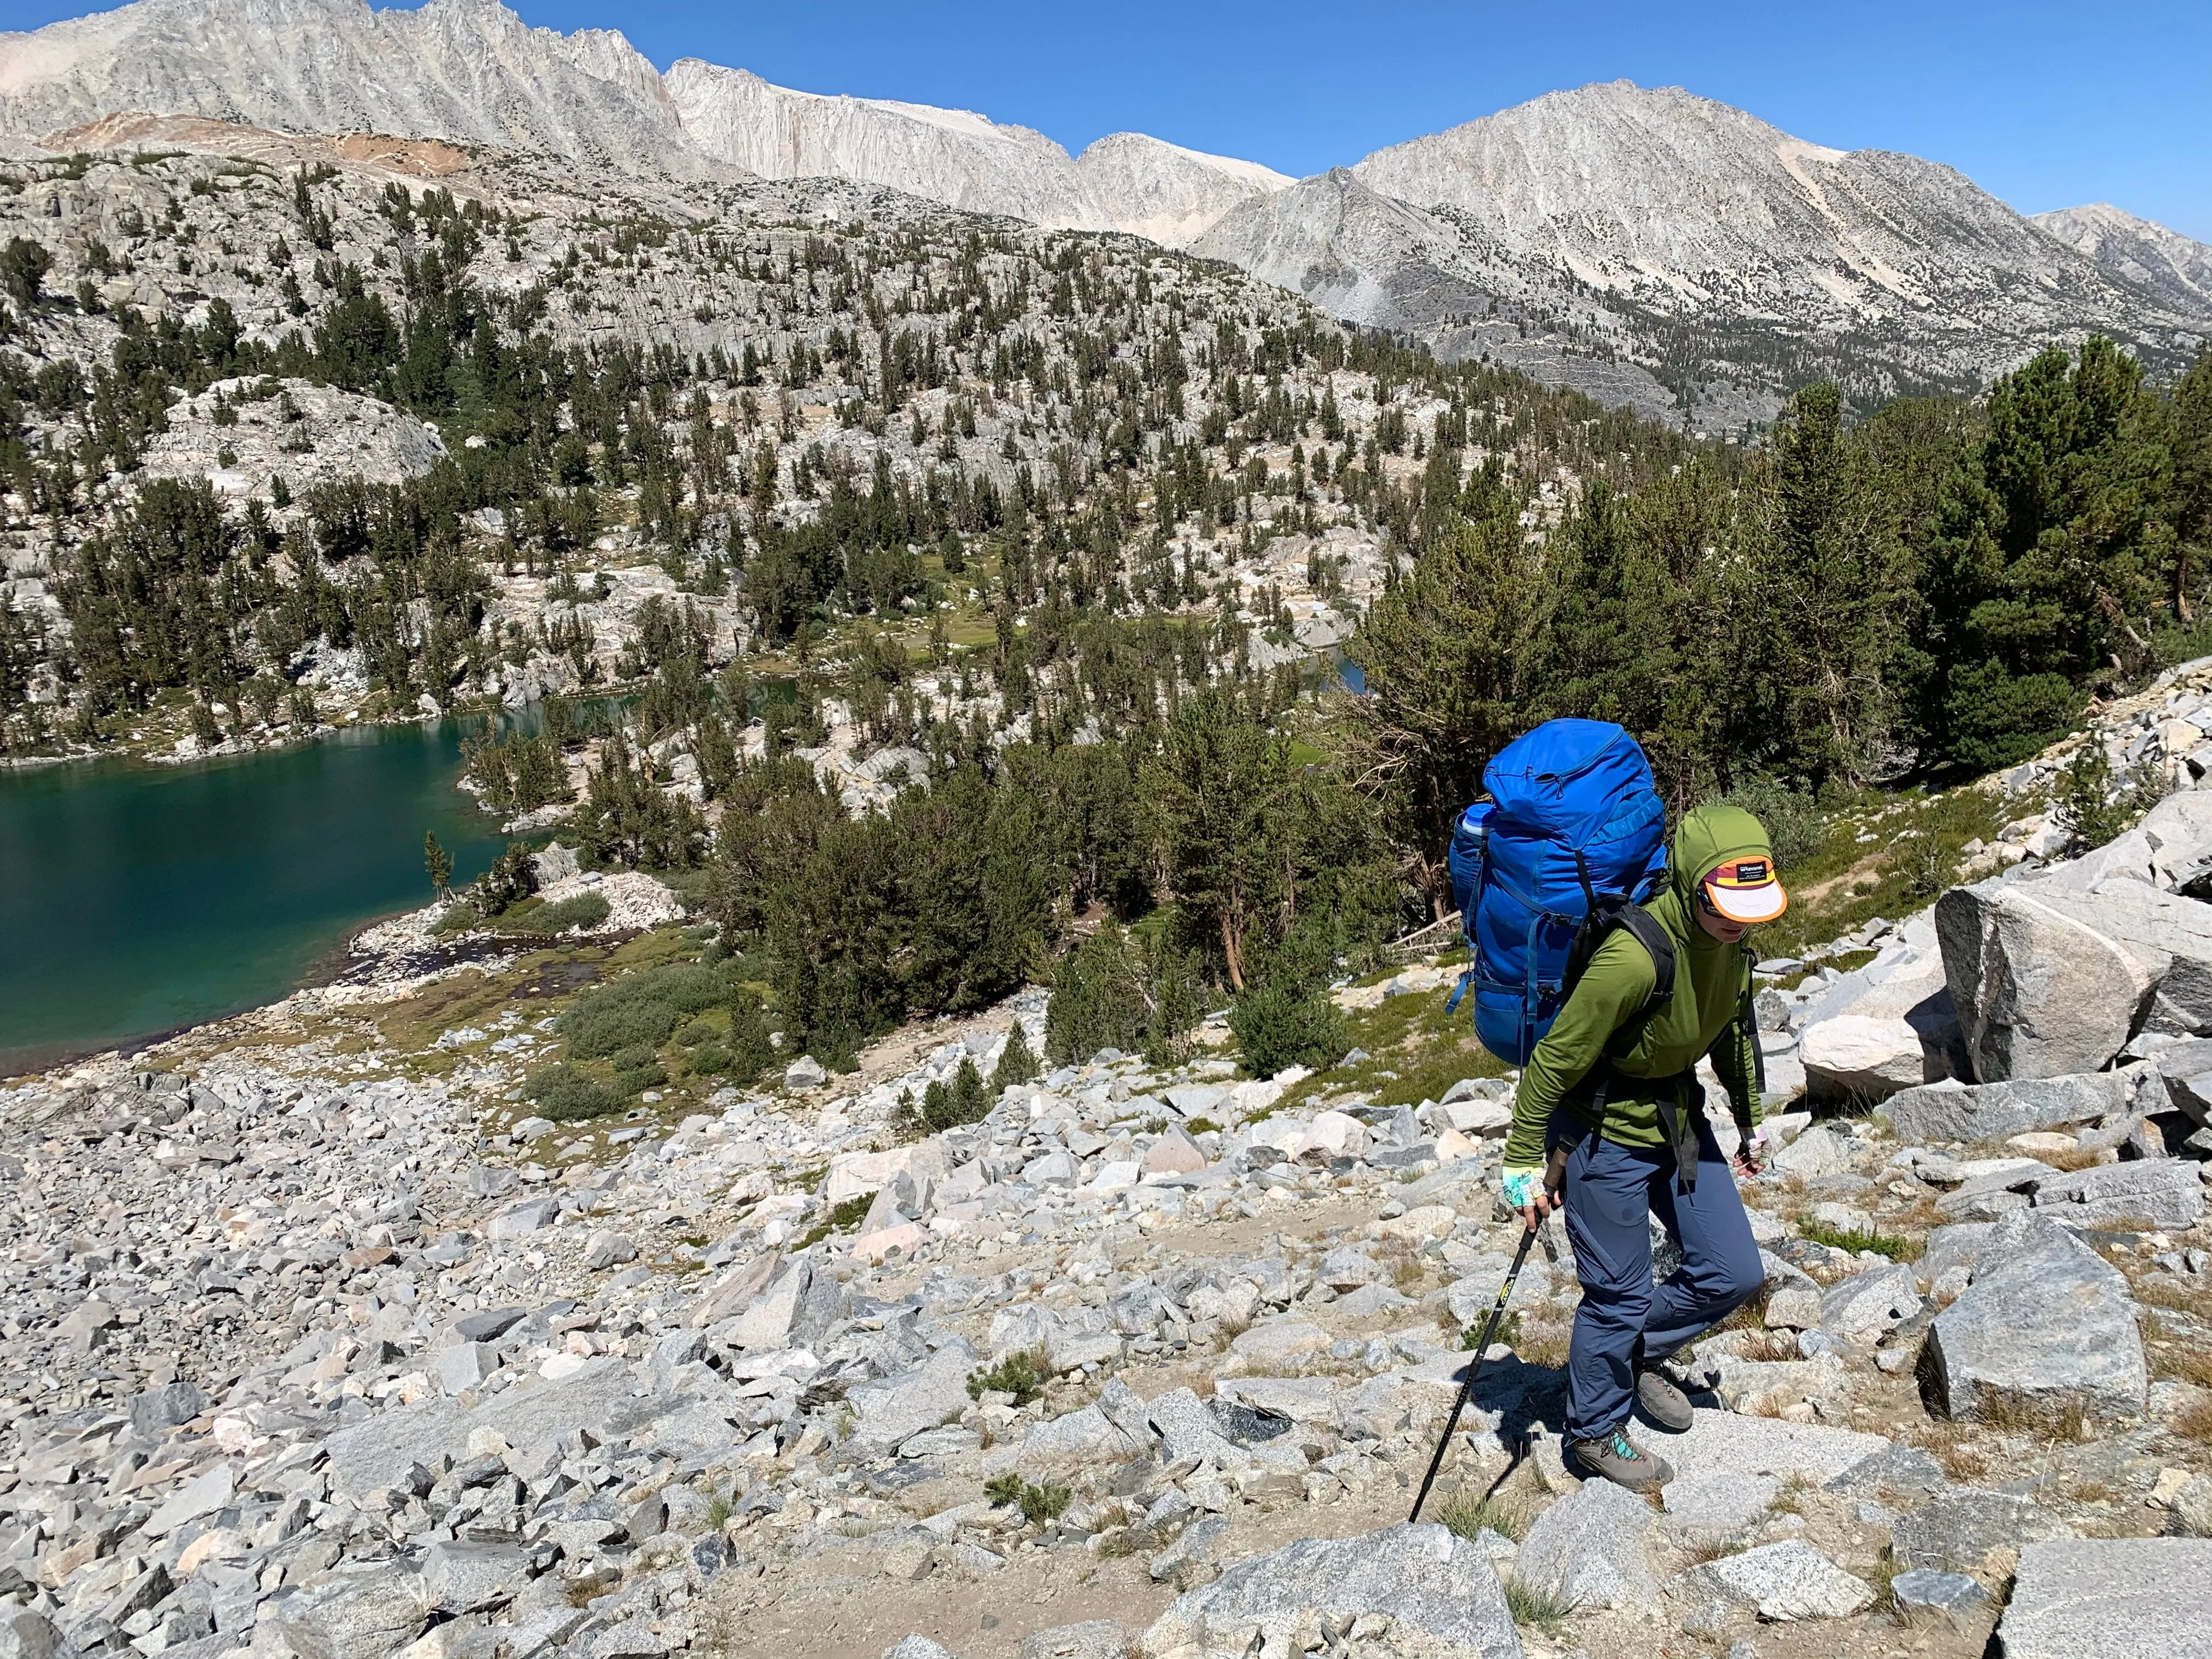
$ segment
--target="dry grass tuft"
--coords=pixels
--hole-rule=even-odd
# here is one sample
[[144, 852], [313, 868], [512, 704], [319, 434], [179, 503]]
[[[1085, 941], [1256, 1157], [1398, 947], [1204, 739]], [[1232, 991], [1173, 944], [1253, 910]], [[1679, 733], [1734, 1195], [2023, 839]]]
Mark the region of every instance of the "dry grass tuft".
[[1969, 1438], [1971, 1431], [1966, 1425], [1946, 1419], [1934, 1419], [1911, 1437], [1936, 1459], [1950, 1480], [1971, 1485], [1986, 1473], [1989, 1466], [1987, 1455]]
[[1517, 1542], [1523, 1537], [1530, 1521], [1527, 1510], [1518, 1500], [1497, 1492], [1482, 1492], [1464, 1486], [1453, 1492], [1437, 1508], [1435, 1518], [1456, 1535], [1473, 1540], [1486, 1528]]
[[1720, 1328], [1724, 1330], [1765, 1331], [1770, 1297], [1769, 1288], [1763, 1286], [1753, 1298], [1738, 1308], [1723, 1321]]

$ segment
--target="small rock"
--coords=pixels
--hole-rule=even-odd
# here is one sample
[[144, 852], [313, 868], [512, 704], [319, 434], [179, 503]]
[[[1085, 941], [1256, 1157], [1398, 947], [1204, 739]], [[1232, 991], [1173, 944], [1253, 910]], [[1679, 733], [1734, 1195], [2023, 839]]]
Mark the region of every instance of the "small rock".
[[1962, 1634], [1970, 1632], [1990, 1604], [1990, 1597], [1977, 1580], [1966, 1575], [1925, 1568], [1913, 1568], [1897, 1575], [1891, 1583], [1893, 1601], [1906, 1624], [1944, 1622]]

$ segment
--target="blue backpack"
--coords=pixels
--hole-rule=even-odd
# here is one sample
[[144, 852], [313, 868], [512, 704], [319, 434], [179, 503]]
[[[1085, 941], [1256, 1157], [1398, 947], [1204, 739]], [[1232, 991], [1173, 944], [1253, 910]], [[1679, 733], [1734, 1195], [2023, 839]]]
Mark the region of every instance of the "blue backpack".
[[1448, 860], [1472, 960], [1448, 1005], [1453, 1011], [1472, 985], [1475, 1033], [1487, 1049], [1510, 1066], [1524, 1066], [1603, 939], [1616, 927], [1628, 927], [1651, 953], [1659, 980], [1647, 1009], [1671, 994], [1675, 962], [1663, 930], [1638, 908], [1666, 879], [1665, 809], [1646, 757], [1635, 740], [1618, 724], [1562, 718], [1528, 732], [1492, 758], [1483, 777], [1490, 799], [1468, 806], [1455, 828]]

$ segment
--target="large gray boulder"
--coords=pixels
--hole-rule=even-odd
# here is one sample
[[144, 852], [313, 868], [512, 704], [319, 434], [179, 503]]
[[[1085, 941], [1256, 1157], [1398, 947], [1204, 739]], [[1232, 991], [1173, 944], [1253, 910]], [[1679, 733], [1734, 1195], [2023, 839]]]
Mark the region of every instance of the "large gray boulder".
[[2075, 914], [2079, 896], [2039, 893], [2034, 884], [1992, 880], [1948, 890], [1936, 904], [1936, 921], [1953, 1003], [1972, 1075], [1984, 1082], [2098, 1071], [2127, 1042], [2159, 977], [2143, 960], [2101, 927]]
[[1973, 1284], [1932, 1322], [1928, 1340], [1937, 1395], [1948, 1416], [1974, 1420], [2012, 1418], [2057, 1424], [2077, 1413], [2094, 1421], [2124, 1422], [2142, 1418], [2148, 1386], [2145, 1355], [2127, 1282], [2122, 1274], [2055, 1221], [2031, 1212], [2004, 1218], [1984, 1243]]
[[1884, 1018], [1848, 1012], [1810, 1025], [1804, 1032], [1797, 1052], [1814, 1100], [1879, 1099], [1948, 1073], [1942, 1051], [1930, 1049], [1917, 1029], [1904, 1016]]
[[1949, 995], [1942, 956], [1932, 918], [1924, 913], [1909, 918], [1871, 963], [1843, 975], [1811, 995], [1793, 1023], [1801, 1036], [1798, 1052], [1809, 1096], [1818, 1099], [1878, 1098], [1954, 1073], [1960, 1061], [1959, 1023]]
[[2165, 797], [2130, 830], [2107, 844], [2037, 877], [2033, 884], [2059, 891], [2087, 892], [2110, 879], [2130, 879], [2165, 891], [2179, 891], [2212, 871], [2212, 791], [2184, 790]]
[[1678, 1474], [1662, 1491], [1668, 1528], [1678, 1534], [1700, 1540], [1732, 1536], [1764, 1517], [1785, 1484], [1793, 1480], [1824, 1482], [1888, 1449], [1890, 1443], [1880, 1436], [1845, 1429], [1698, 1407], [1687, 1431], [1667, 1438], [1663, 1450]]
[[1515, 1574], [1522, 1582], [1540, 1587], [1570, 1606], [1656, 1610], [1663, 1595], [1650, 1553], [1657, 1517], [1644, 1499], [1608, 1481], [1595, 1479], [1553, 1504], [1532, 1526], [1515, 1559]]
[[1908, 1625], [1943, 1623], [1963, 1633], [1970, 1632], [1984, 1616], [1991, 1601], [1987, 1591], [1971, 1576], [1926, 1568], [1911, 1568], [1895, 1576], [1891, 1583], [1892, 1600], [1901, 1619]]
[[1820, 1328], [1830, 1334], [1847, 1339], [1871, 1340], [1920, 1310], [1921, 1302], [1914, 1268], [1903, 1263], [1894, 1263], [1850, 1276], [1830, 1286], [1821, 1297]]
[[2212, 1540], [2168, 1538], [2066, 1540], [2031, 1544], [2021, 1553], [2011, 1598], [1996, 1632], [2003, 1659], [2212, 1659], [2212, 1622], [2205, 1620], [2200, 1589], [2212, 1580]]
[[2128, 1107], [2130, 1079], [2118, 1073], [2081, 1073], [2039, 1079], [2021, 1079], [1972, 1085], [1950, 1080], [1903, 1091], [1890, 1097], [1887, 1110], [1893, 1132], [1908, 1143], [1997, 1141], [2023, 1133], [2088, 1122]]
[[1523, 1651], [1496, 1572], [1486, 1553], [1437, 1524], [1401, 1524], [1362, 1535], [1337, 1540], [1304, 1539], [1270, 1554], [1238, 1562], [1212, 1583], [1182, 1595], [1143, 1634], [1138, 1651], [1151, 1659], [1184, 1647], [1245, 1652], [1256, 1632], [1264, 1635], [1267, 1652], [1284, 1650], [1305, 1613], [1315, 1611], [1340, 1620], [1380, 1613], [1442, 1644], [1491, 1659], [1522, 1659]]
[[1011, 1467], [1039, 1477], [1069, 1477], [1086, 1468], [1123, 1462], [1152, 1447], [1157, 1438], [1146, 1419], [1146, 1407], [1115, 1378], [1098, 1401], [1059, 1417], [1034, 1424], [1010, 1458], [993, 1457], [991, 1468]]
[[966, 1389], [967, 1378], [981, 1362], [964, 1340], [954, 1339], [911, 1370], [878, 1382], [854, 1385], [848, 1390], [847, 1400], [857, 1413], [849, 1443], [854, 1450], [867, 1455], [883, 1455], [912, 1435], [957, 1418], [970, 1402]]
[[2034, 1205], [2071, 1224], [2112, 1230], [2181, 1231], [2195, 1225], [2204, 1208], [2203, 1184], [2194, 1161], [2161, 1158], [2098, 1166], [2038, 1180], [2033, 1188]]
[[2155, 984], [2153, 1000], [2138, 1022], [2137, 1029], [2179, 1036], [2212, 1033], [2212, 906], [2130, 879], [2108, 878], [2078, 894], [2046, 895], [2053, 907], [2119, 941], [2146, 969]]
[[263, 1621], [269, 1621], [272, 1612], [276, 1632], [302, 1659], [385, 1659], [408, 1645], [420, 1631], [428, 1615], [424, 1586], [416, 1572], [382, 1565], [340, 1571], [301, 1594], [281, 1595], [263, 1611]]
[[765, 1285], [741, 1310], [729, 1317], [709, 1321], [695, 1313], [693, 1323], [712, 1323], [716, 1343], [734, 1349], [779, 1350], [808, 1346], [842, 1316], [849, 1296], [845, 1286], [829, 1272], [827, 1263], [814, 1251], [784, 1259]]
[[58, 1628], [40, 1613], [26, 1609], [0, 1613], [0, 1659], [62, 1659], [76, 1652]]

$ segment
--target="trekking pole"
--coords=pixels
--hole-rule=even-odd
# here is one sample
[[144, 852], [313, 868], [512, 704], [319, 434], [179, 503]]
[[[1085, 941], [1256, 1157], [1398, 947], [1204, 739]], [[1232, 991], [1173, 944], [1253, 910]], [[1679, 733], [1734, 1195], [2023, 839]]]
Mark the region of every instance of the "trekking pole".
[[1533, 1225], [1525, 1229], [1523, 1237], [1492, 1308], [1481, 1337], [1462, 1380], [1444, 1431], [1419, 1491], [1409, 1517], [1409, 1524], [1416, 1522], [1443, 1461], [1456, 1425], [1470, 1398], [1475, 1377], [1494, 1336], [1515, 1285], [1540, 1228]]

